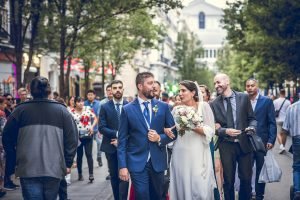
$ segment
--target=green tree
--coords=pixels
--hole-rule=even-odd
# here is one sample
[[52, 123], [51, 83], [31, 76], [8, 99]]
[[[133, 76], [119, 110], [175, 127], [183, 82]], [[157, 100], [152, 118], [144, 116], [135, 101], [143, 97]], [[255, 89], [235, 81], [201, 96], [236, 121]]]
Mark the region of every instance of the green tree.
[[238, 71], [242, 71], [244, 66], [248, 66], [246, 72], [248, 76], [256, 75], [261, 82], [281, 82], [286, 79], [296, 79], [300, 74], [300, 69], [298, 65], [300, 61], [300, 56], [298, 52], [300, 35], [300, 26], [298, 25], [300, 21], [300, 2], [296, 0], [272, 0], [266, 1], [252, 0], [250, 1], [239, 1], [229, 4], [228, 8], [224, 10], [225, 14], [223, 19], [224, 27], [229, 33], [227, 39], [235, 56], [240, 57], [243, 61], [245, 65], [241, 65], [237, 62], [232, 62], [232, 64]]
[[[49, 11], [55, 12], [51, 13], [44, 18], [48, 23], [46, 29], [46, 33], [48, 30], [48, 41], [52, 41], [51, 45], [54, 44], [59, 44], [60, 60], [60, 92], [62, 96], [67, 96], [69, 93], [69, 86], [70, 64], [74, 53], [74, 49], [82, 44], [81, 42], [91, 36], [91, 33], [97, 33], [97, 31], [102, 29], [106, 30], [106, 26], [110, 20], [120, 16], [124, 16], [138, 10], [142, 9], [151, 8], [155, 6], [161, 7], [167, 11], [168, 10], [182, 5], [180, 0], [121, 0], [123, 1], [115, 0], [102, 0], [104, 1], [92, 0], [88, 1], [84, 0], [48, 0]], [[66, 58], [68, 61], [67, 73], [64, 76], [64, 65]]]
[[190, 34], [184, 31], [178, 34], [178, 40], [176, 44], [175, 56], [177, 63], [179, 66], [179, 72], [181, 75], [181, 79], [184, 80], [189, 80], [196, 81], [200, 84], [204, 84], [208, 86], [210, 88], [212, 88], [213, 72], [209, 70], [206, 66], [199, 61], [200, 56], [203, 54], [203, 48], [201, 47], [201, 43], [196, 37], [193, 33]]

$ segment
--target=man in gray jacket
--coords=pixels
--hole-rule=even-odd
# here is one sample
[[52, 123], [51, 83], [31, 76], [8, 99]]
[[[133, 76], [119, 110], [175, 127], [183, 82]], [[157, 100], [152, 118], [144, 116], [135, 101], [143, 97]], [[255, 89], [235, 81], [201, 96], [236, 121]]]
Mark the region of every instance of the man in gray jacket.
[[24, 199], [40, 199], [55, 200], [57, 197], [60, 181], [70, 171], [77, 148], [78, 134], [75, 122], [65, 106], [57, 102], [48, 99], [48, 95], [52, 92], [48, 81], [45, 77], [37, 77], [32, 80], [30, 86], [31, 94], [34, 99], [18, 105], [10, 116], [3, 132], [3, 145], [8, 157], [13, 155], [16, 151], [16, 176], [20, 177], [22, 189], [22, 194]]

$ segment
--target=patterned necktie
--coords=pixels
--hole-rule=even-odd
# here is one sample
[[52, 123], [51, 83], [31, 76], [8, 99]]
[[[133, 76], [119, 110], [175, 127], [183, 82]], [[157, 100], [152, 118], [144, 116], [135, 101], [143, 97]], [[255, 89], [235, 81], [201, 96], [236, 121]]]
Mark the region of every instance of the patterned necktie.
[[120, 106], [121, 104], [120, 103], [116, 103], [116, 109], [117, 113], [118, 121], [120, 121]]
[[230, 99], [232, 97], [226, 97], [225, 99], [227, 103], [227, 110], [226, 114], [227, 124], [227, 128], [235, 128], [234, 124], [234, 120], [233, 115], [232, 107]]
[[149, 126], [150, 124], [150, 115], [148, 106], [149, 102], [148, 101], [144, 101], [143, 103], [145, 107], [144, 112], [143, 110], [143, 114], [148, 123]]

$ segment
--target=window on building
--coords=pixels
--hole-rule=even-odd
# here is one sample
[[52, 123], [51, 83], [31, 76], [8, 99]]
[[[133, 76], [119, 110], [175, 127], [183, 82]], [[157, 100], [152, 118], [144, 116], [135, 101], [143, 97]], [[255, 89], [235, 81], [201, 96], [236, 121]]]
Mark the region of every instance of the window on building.
[[212, 58], [212, 50], [210, 50], [210, 58]]
[[199, 29], [205, 29], [205, 16], [204, 12], [200, 12], [199, 15]]
[[208, 50], [205, 50], [205, 58], [208, 58]]
[[217, 54], [216, 50], [213, 50], [213, 57], [216, 58], [217, 56]]

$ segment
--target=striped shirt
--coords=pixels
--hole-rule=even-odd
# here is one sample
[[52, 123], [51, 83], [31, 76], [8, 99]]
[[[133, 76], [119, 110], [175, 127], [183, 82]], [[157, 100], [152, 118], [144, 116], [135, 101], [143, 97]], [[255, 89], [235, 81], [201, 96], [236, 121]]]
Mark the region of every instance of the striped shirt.
[[297, 102], [288, 107], [286, 114], [286, 117], [282, 128], [287, 131], [289, 132], [289, 133], [292, 137], [296, 136], [300, 136], [300, 101]]

